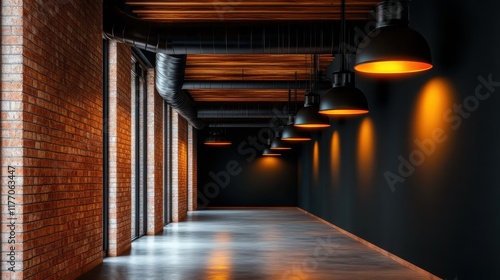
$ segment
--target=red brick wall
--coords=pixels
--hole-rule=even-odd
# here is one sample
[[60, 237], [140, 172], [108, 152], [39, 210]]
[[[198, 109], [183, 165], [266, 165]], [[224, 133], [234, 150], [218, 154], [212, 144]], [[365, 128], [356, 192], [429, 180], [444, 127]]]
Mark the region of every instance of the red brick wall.
[[[22, 272], [15, 273], [8, 271], [10, 258], [7, 254], [13, 254], [12, 260], [16, 271], [20, 271], [23, 266], [23, 252], [24, 248], [22, 242], [23, 223], [22, 225], [23, 211], [23, 176], [25, 172], [23, 165], [24, 161], [23, 154], [23, 122], [24, 118], [22, 101], [24, 97], [22, 71], [23, 64], [22, 47], [23, 37], [22, 3], [15, 1], [1, 1], [1, 15], [2, 23], [1, 36], [1, 58], [2, 68], [0, 72], [1, 78], [1, 134], [2, 138], [1, 149], [1, 205], [1, 228], [2, 236], [1, 261], [2, 279], [22, 279]], [[9, 183], [8, 165], [15, 166], [15, 176], [12, 181], [14, 186], [12, 190], [7, 187]], [[13, 216], [8, 213], [8, 201], [15, 203], [15, 207], [11, 208]], [[7, 218], [17, 219], [12, 221], [16, 223], [11, 232], [7, 225], [11, 221]], [[7, 240], [14, 240], [15, 244], [9, 244]], [[9, 191], [11, 196], [9, 199]], [[14, 250], [10, 250], [11, 246]]]
[[[8, 121], [2, 127], [19, 129], [22, 120], [22, 134], [15, 130], [9, 132], [14, 141], [2, 143], [2, 165], [15, 164], [18, 188], [16, 213], [22, 214], [17, 223], [17, 242], [24, 242], [16, 248], [18, 255], [16, 268], [22, 268], [23, 272], [15, 273], [9, 272], [2, 252], [2, 279], [58, 279], [74, 277], [102, 260], [102, 31], [102, 4], [98, 1], [22, 1], [22, 8], [17, 1], [2, 1], [2, 36], [6, 30], [8, 36], [2, 37], [2, 53], [10, 51], [14, 52], [12, 67], [2, 68], [2, 81], [13, 81], [2, 85], [2, 99], [7, 98], [10, 108], [5, 108], [2, 100], [2, 119]], [[22, 47], [22, 62], [16, 56]], [[4, 21], [3, 16], [10, 13], [14, 16]], [[8, 32], [16, 33], [22, 37], [11, 37]], [[7, 192], [2, 183], [2, 196]], [[4, 119], [4, 109], [10, 110]], [[18, 80], [22, 72], [22, 85]], [[6, 174], [4, 165], [1, 174]], [[2, 213], [7, 213], [4, 204]], [[7, 250], [4, 242], [2, 250]], [[6, 203], [4, 195], [1, 202]], [[12, 44], [3, 47], [3, 43]]]
[[176, 112], [174, 110], [172, 113], [172, 218], [173, 222], [178, 222], [184, 220], [187, 215], [187, 186], [188, 182], [187, 178], [188, 166], [187, 154], [188, 136], [188, 124], [186, 120]]
[[149, 69], [147, 78], [148, 88], [148, 99], [147, 97], [148, 107], [148, 129], [147, 141], [148, 165], [147, 167], [148, 171], [148, 194], [147, 203], [148, 207], [147, 228], [147, 234], [155, 234], [163, 230], [163, 225], [163, 98], [156, 92], [155, 81], [155, 69]]
[[111, 41], [109, 47], [109, 67], [110, 71], [109, 76], [110, 114], [109, 125], [109, 172], [109, 256], [116, 256], [130, 249], [131, 243], [131, 177], [131, 148], [132, 150], [131, 138], [131, 51], [129, 46]]

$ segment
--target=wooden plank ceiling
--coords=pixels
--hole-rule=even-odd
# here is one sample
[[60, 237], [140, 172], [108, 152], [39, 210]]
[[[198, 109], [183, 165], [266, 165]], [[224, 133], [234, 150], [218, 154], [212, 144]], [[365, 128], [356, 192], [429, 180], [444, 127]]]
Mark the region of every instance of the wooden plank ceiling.
[[[187, 0], [183, 1], [167, 0], [125, 0], [131, 11], [139, 18], [149, 21], [179, 23], [196, 22], [279, 21], [304, 20], [302, 21], [340, 20], [340, 0], [327, 1], [301, 0], [241, 0], [237, 1], [221, 0]], [[286, 81], [293, 81], [296, 73], [300, 81], [309, 81], [311, 76], [311, 55], [292, 55], [188, 55], [185, 80], [202, 81], [259, 81], [263, 80]], [[190, 93], [197, 102], [267, 102], [288, 101], [288, 89], [246, 89], [242, 90], [226, 89], [191, 89]], [[358, 0], [354, 1], [346, 1], [346, 20], [366, 20], [378, 0]], [[322, 72], [331, 64], [333, 59], [332, 55], [321, 55], [319, 68]]]
[[[185, 80], [221, 81], [294, 81], [296, 72], [298, 80], [309, 81], [311, 77], [312, 62], [311, 61], [311, 55], [297, 54], [291, 55], [188, 55]], [[217, 102], [223, 101], [228, 102], [242, 102], [246, 101], [257, 102], [261, 101], [266, 102], [274, 102], [287, 101], [288, 95], [288, 89], [219, 89], [215, 90], [211, 89], [197, 89], [195, 90], [190, 90], [192, 97], [199, 102], [208, 102], [212, 101]], [[319, 69], [326, 69], [331, 63], [333, 59], [333, 55], [321, 55]]]
[[[226, 0], [195, 0], [175, 1], [169, 0], [165, 1], [155, 0], [126, 0], [126, 4], [130, 6], [133, 13], [143, 19], [166, 22], [172, 22], [179, 21], [183, 22], [194, 21], [233, 21], [294, 20], [340, 20], [340, 0], [332, 0], [328, 1], [322, 0], [274, 0], [270, 1], [266, 0], [239, 0], [234, 1]], [[379, 0], [355, 0], [353, 1], [346, 1], [346, 16], [348, 20], [365, 20], [368, 14]]]

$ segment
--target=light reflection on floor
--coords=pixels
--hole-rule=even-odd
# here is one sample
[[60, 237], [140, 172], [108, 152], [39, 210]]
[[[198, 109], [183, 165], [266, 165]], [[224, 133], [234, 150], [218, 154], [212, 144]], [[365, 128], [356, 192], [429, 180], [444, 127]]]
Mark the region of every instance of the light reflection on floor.
[[428, 279], [359, 243], [296, 209], [264, 210], [206, 210], [189, 213], [188, 221], [166, 226], [163, 234], [155, 236], [145, 236], [133, 242], [130, 255], [113, 258], [106, 258], [104, 263], [79, 279], [107, 280], [140, 279], [196, 280], [257, 279], [311, 280], [321, 279], [354, 279], [358, 280], [371, 279], [399, 280]]

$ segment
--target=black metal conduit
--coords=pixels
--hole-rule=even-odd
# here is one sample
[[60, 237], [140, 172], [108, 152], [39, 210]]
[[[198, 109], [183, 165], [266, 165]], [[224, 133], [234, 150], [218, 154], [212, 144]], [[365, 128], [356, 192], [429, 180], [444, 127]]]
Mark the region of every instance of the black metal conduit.
[[182, 91], [182, 86], [184, 81], [184, 77], [186, 61], [186, 55], [169, 55], [161, 53], [157, 53], [156, 58], [156, 87], [159, 93], [168, 104], [169, 104], [194, 127], [197, 129], [203, 129], [205, 125], [203, 121], [197, 118], [196, 111], [194, 107], [194, 102], [189, 95]]
[[254, 122], [246, 123], [248, 122], [234, 123], [213, 123], [209, 124], [210, 129], [211, 128], [269, 128], [270, 124], [271, 124], [271, 120], [267, 121]]
[[229, 105], [225, 104], [222, 102], [209, 102], [200, 104], [197, 113], [198, 118], [201, 118], [207, 120], [211, 119], [215, 120], [220, 119], [224, 121], [224, 119], [266, 119], [279, 118], [288, 119], [288, 108], [289, 104], [286, 102], [268, 102], [264, 104], [257, 102], [234, 102]]
[[136, 18], [125, 13], [111, 0], [107, 0], [105, 4], [103, 29], [106, 36], [137, 48], [157, 53], [176, 54], [244, 54], [333, 54], [336, 50], [335, 36], [339, 33], [340, 27], [338, 22], [332, 21], [277, 21], [255, 22], [224, 22], [166, 23], [160, 23], [150, 22]]
[[237, 118], [241, 119], [250, 118], [254, 119], [263, 118], [287, 118], [288, 116], [286, 112], [279, 111], [271, 109], [252, 109], [226, 109], [222, 110], [212, 109], [214, 110], [208, 109], [202, 109], [198, 110], [198, 118], [211, 119], [224, 119], [228, 118], [232, 119]]

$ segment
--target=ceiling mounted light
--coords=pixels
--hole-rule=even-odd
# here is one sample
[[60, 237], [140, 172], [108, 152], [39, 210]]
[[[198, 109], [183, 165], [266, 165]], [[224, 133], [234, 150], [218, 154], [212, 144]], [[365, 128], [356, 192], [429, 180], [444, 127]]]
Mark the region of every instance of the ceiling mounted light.
[[294, 126], [294, 123], [293, 116], [289, 116], [289, 120], [287, 125], [283, 130], [281, 140], [286, 141], [298, 141], [296, 142], [303, 141], [310, 141], [311, 137], [304, 131], [300, 131], [297, 127]]
[[[292, 141], [296, 142], [305, 141], [310, 141], [311, 139], [307, 132], [303, 131], [298, 128], [294, 126], [294, 116], [291, 111], [291, 91], [289, 88], [288, 97], [288, 113], [289, 113], [287, 125], [284, 127], [282, 135], [281, 140], [286, 141]], [[295, 84], [294, 101], [295, 99], [294, 106], [294, 112], [298, 111], [297, 110], [297, 74], [295, 71], [295, 80], [296, 86]]]
[[368, 103], [365, 96], [362, 91], [355, 86], [355, 80], [354, 73], [348, 70], [347, 63], [347, 59], [345, 23], [345, 0], [342, 0], [341, 23], [341, 28], [343, 44], [341, 46], [342, 56], [341, 71], [337, 72], [333, 74], [333, 87], [324, 94], [319, 105], [319, 113], [327, 115], [359, 115], [368, 113]]
[[295, 127], [304, 128], [326, 128], [330, 127], [329, 118], [326, 116], [318, 113], [320, 96], [313, 92], [309, 92], [305, 97], [305, 101], [304, 108], [300, 109], [297, 113], [294, 124]]
[[232, 144], [232, 142], [228, 140], [225, 136], [219, 132], [215, 131], [217, 132], [213, 132], [205, 139], [204, 144], [210, 146], [228, 146]]
[[264, 148], [263, 153], [262, 155], [268, 157], [274, 157], [281, 156], [281, 154], [277, 152], [270, 149], [271, 141], [272, 140], [268, 139], [268, 145]]
[[317, 128], [326, 128], [330, 127], [329, 118], [324, 115], [318, 113], [320, 98], [319, 94], [316, 91], [317, 74], [318, 56], [314, 55], [314, 81], [311, 91], [305, 95], [305, 100], [304, 107], [298, 111], [295, 120], [294, 125], [295, 127], [312, 129]]
[[291, 150], [292, 148], [287, 146], [285, 145], [287, 144], [283, 143], [282, 139], [281, 139], [279, 131], [276, 131], [275, 137], [272, 142], [270, 148], [272, 150]]
[[369, 112], [367, 99], [361, 90], [355, 87], [354, 78], [354, 73], [347, 71], [345, 72], [338, 72], [333, 74], [333, 88], [329, 90], [323, 95], [319, 108], [319, 113], [327, 115], [355, 115], [366, 114]]
[[376, 13], [377, 23], [376, 28], [365, 37], [358, 47], [354, 69], [360, 72], [376, 74], [399, 74], [419, 72], [431, 69], [432, 65], [431, 54], [429, 46], [425, 39], [420, 33], [409, 27], [409, 6], [408, 1], [402, 0], [392, 0], [390, 1], [383, 1], [376, 6]]

